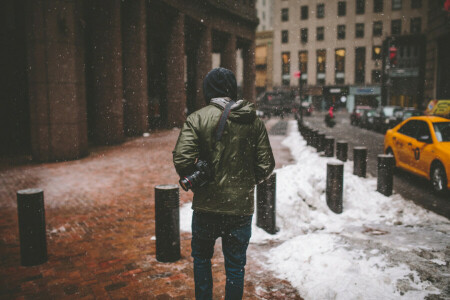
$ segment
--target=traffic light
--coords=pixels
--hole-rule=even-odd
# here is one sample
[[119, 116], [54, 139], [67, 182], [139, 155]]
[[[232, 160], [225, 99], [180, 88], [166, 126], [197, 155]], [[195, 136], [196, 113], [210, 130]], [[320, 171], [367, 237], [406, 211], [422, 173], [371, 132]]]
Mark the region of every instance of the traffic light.
[[391, 46], [390, 48], [389, 46], [389, 58], [390, 66], [392, 67], [396, 67], [397, 63], [397, 48], [395, 46]]

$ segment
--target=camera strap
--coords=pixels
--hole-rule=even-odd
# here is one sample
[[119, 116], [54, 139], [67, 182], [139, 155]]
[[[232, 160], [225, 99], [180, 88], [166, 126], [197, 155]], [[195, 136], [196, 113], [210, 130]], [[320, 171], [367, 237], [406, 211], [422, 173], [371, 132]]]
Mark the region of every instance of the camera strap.
[[232, 100], [227, 103], [219, 120], [219, 121], [216, 133], [216, 142], [220, 141], [226, 124], [226, 121], [231, 110], [232, 105], [236, 104], [235, 103], [235, 101], [232, 101]]

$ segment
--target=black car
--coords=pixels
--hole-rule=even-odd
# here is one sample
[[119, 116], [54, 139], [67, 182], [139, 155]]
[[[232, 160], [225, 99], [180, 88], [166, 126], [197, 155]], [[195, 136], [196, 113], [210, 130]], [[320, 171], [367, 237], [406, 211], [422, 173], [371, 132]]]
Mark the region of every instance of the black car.
[[375, 128], [379, 131], [383, 133], [384, 133], [389, 129], [393, 128], [394, 127], [402, 121], [402, 115], [403, 108], [399, 106], [383, 106], [385, 107], [381, 107], [377, 110], [378, 115], [375, 119]]
[[365, 109], [363, 111], [359, 121], [359, 126], [363, 128], [366, 128], [371, 130], [375, 129], [375, 121], [378, 116], [378, 113], [376, 109]]
[[295, 102], [295, 93], [288, 91], [268, 91], [260, 95], [257, 100], [257, 109], [262, 112], [264, 116], [272, 117], [272, 115], [284, 117], [284, 115], [292, 112], [298, 110], [300, 104]]
[[402, 121], [414, 116], [419, 116], [423, 115], [423, 112], [414, 108], [405, 108], [402, 113]]

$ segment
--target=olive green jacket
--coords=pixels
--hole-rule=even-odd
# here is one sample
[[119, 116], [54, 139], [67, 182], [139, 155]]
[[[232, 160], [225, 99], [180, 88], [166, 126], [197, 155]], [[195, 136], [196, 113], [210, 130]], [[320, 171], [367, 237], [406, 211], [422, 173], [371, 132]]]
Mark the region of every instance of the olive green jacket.
[[240, 99], [233, 107], [228, 117], [221, 141], [216, 142], [215, 137], [217, 126], [223, 110], [221, 105], [213, 103], [189, 115], [181, 130], [177, 143], [173, 152], [173, 161], [178, 174], [184, 176], [192, 174], [194, 170], [194, 165], [197, 159], [205, 160], [208, 164], [211, 172], [211, 177], [206, 185], [195, 190], [192, 208], [197, 211], [211, 212], [223, 214], [242, 215], [252, 215], [254, 211], [254, 186], [268, 177], [273, 171], [275, 163], [272, 151], [264, 123], [258, 118], [253, 104]]

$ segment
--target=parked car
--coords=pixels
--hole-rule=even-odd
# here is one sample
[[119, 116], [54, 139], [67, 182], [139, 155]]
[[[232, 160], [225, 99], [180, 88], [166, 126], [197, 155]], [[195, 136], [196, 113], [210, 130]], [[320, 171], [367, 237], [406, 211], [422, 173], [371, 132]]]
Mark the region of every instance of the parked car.
[[257, 109], [265, 116], [271, 117], [272, 115], [284, 117], [285, 114], [293, 112], [298, 111], [299, 105], [295, 100], [295, 94], [289, 91], [269, 91], [265, 92], [257, 98]]
[[403, 108], [399, 106], [383, 106], [385, 107], [380, 107], [378, 110], [378, 115], [375, 120], [375, 126], [377, 130], [383, 133], [384, 133], [389, 129], [393, 128], [394, 127], [402, 121], [402, 114]]
[[360, 118], [359, 125], [359, 126], [366, 129], [373, 130], [375, 127], [375, 120], [378, 116], [378, 113], [376, 109], [364, 109]]
[[433, 116], [418, 116], [411, 117], [402, 122], [392, 129], [388, 130], [385, 136], [384, 143], [384, 153], [393, 155], [395, 159], [395, 166], [415, 174], [426, 178], [431, 181], [434, 191], [439, 193], [443, 193], [450, 188], [450, 120], [441, 117]]
[[419, 116], [423, 115], [423, 112], [414, 108], [404, 108], [404, 110], [402, 112], [402, 121], [403, 121], [413, 116]]
[[372, 108], [369, 106], [356, 106], [353, 110], [353, 111], [350, 115], [350, 124], [353, 125], [359, 125], [360, 119], [361, 116], [364, 110], [368, 110]]

